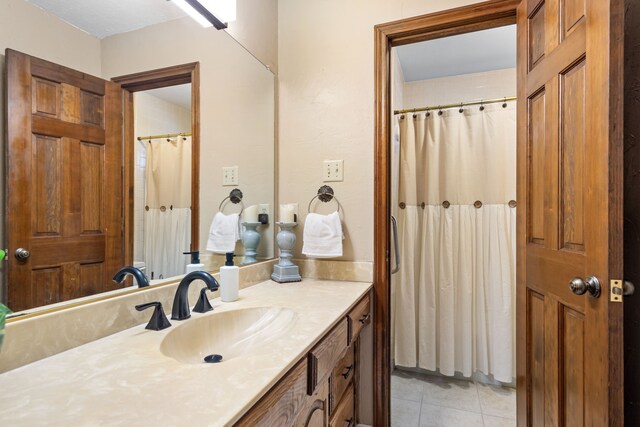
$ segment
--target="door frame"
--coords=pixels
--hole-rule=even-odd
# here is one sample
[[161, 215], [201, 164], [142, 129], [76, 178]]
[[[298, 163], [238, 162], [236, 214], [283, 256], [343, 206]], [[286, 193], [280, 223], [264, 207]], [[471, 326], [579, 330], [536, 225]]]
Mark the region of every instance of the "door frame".
[[521, 0], [492, 0], [484, 2], [378, 25], [374, 27], [375, 39], [374, 60], [375, 64], [374, 171], [374, 297], [373, 380], [374, 426], [390, 426], [390, 382], [391, 360], [390, 337], [390, 261], [391, 167], [390, 132], [391, 126], [390, 83], [390, 55], [392, 47], [507, 25], [516, 24], [517, 8]]
[[133, 93], [142, 91], [191, 83], [191, 128], [192, 138], [191, 185], [191, 250], [199, 250], [199, 182], [200, 160], [200, 69], [199, 62], [194, 62], [115, 77], [111, 80], [120, 84], [123, 90], [124, 132], [124, 185], [123, 192], [126, 197], [124, 203], [124, 242], [125, 262], [131, 266], [133, 261], [134, 227], [134, 185], [135, 160], [134, 149], [134, 112]]

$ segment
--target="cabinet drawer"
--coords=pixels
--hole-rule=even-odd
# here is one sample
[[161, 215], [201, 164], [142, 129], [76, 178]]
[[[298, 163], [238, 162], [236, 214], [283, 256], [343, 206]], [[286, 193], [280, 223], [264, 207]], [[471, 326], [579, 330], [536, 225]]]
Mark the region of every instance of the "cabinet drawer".
[[336, 408], [335, 412], [330, 420], [330, 427], [351, 427], [355, 426], [355, 410], [354, 387], [352, 381]]
[[349, 343], [353, 342], [358, 336], [363, 327], [370, 323], [371, 319], [370, 310], [370, 297], [368, 293], [347, 315], [349, 324]]
[[354, 351], [353, 347], [350, 347], [343, 358], [338, 362], [333, 370], [331, 377], [330, 384], [331, 393], [330, 394], [330, 414], [333, 414], [337, 405], [341, 398], [345, 390], [354, 377], [355, 370], [354, 357]]
[[308, 398], [306, 391], [307, 385], [307, 362], [304, 358], [290, 371], [235, 425], [238, 426], [263, 426], [267, 427], [276, 426], [293, 426], [297, 415], [303, 408], [307, 404]]
[[311, 395], [315, 392], [316, 388], [320, 381], [326, 379], [337, 363], [342, 357], [347, 347], [348, 339], [348, 323], [345, 317], [325, 336], [325, 338], [310, 351], [308, 357], [308, 364], [309, 372], [307, 393]]

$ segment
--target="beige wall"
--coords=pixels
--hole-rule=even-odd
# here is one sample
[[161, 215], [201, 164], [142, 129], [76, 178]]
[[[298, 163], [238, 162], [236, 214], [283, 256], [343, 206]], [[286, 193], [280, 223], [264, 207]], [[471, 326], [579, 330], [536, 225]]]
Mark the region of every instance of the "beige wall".
[[493, 99], [503, 97], [516, 96], [516, 68], [505, 69], [424, 80], [404, 83], [402, 107], [393, 108], [417, 108], [429, 106], [450, 104], [465, 101], [474, 101], [484, 99]]
[[278, 0], [237, 0], [237, 20], [234, 22], [230, 22], [226, 31], [260, 61], [267, 66], [277, 75], [278, 45], [277, 41], [278, 25]]
[[[201, 146], [200, 181], [200, 247], [203, 252], [206, 245], [210, 223], [221, 202], [233, 187], [222, 187], [222, 166], [239, 166], [239, 188], [243, 190], [245, 206], [261, 203], [268, 203], [273, 207], [274, 195], [274, 76], [224, 31], [215, 31], [197, 26], [189, 18], [185, 18], [102, 39], [102, 76], [106, 78], [147, 70], [198, 61], [200, 65], [200, 104]], [[261, 249], [273, 248], [273, 222], [269, 227], [263, 226]], [[229, 207], [230, 213], [236, 207]]]
[[[351, 1], [331, 0], [319, 1], [279, 0], [278, 7], [279, 152], [279, 198], [282, 203], [299, 203], [303, 222], [308, 202], [322, 184], [321, 167], [324, 159], [344, 159], [344, 182], [331, 183], [344, 208], [344, 221], [345, 235], [343, 260], [369, 261], [373, 260], [373, 189], [374, 37], [373, 28], [376, 24], [474, 3], [474, 0], [447, 0], [435, 1], [413, 0], [359, 0]], [[299, 226], [296, 254], [300, 254], [302, 233]]]
[[1, 0], [0, 5], [0, 48], [3, 54], [5, 49], [9, 48], [76, 69], [95, 76], [100, 76], [101, 70], [101, 61], [100, 40], [68, 24], [23, 0]]

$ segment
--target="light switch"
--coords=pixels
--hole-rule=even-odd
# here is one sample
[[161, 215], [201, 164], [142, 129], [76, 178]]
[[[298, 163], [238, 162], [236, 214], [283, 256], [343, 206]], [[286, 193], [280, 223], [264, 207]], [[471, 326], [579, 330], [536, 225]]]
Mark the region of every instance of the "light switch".
[[223, 167], [223, 181], [222, 186], [234, 186], [238, 185], [239, 178], [238, 177], [238, 166], [233, 166], [229, 167]]
[[343, 170], [344, 160], [325, 160], [323, 170], [323, 182], [330, 182], [343, 181]]

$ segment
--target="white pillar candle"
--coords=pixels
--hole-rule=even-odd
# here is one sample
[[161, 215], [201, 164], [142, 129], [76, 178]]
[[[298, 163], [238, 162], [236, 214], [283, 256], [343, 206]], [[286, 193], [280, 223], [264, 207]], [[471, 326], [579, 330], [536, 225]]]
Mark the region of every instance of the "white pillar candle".
[[280, 222], [287, 223], [294, 223], [295, 221], [294, 217], [295, 211], [294, 205], [290, 204], [286, 204], [284, 205], [280, 205]]
[[245, 222], [252, 223], [257, 223], [258, 221], [258, 207], [257, 205], [253, 205], [244, 209], [243, 216]]

